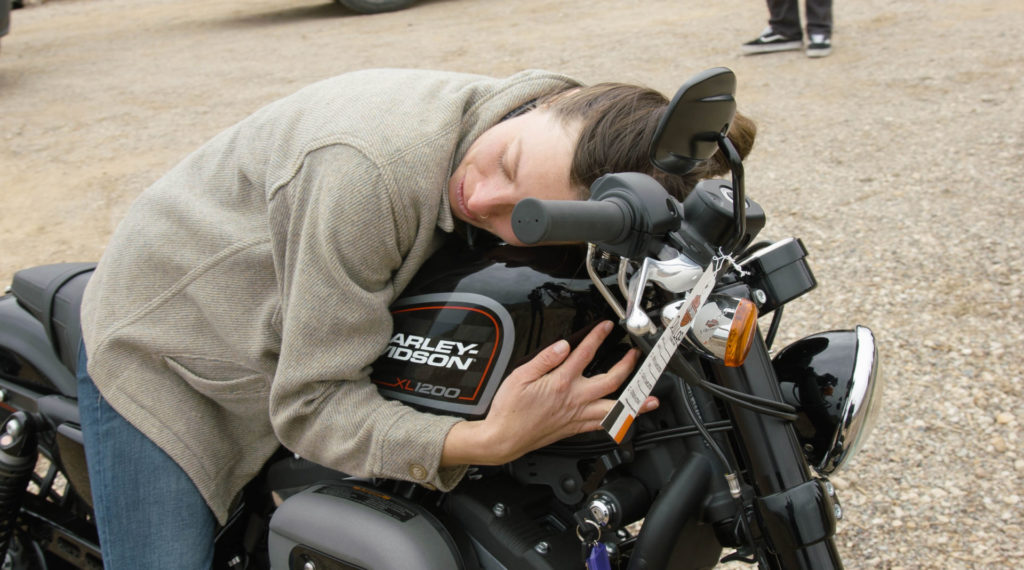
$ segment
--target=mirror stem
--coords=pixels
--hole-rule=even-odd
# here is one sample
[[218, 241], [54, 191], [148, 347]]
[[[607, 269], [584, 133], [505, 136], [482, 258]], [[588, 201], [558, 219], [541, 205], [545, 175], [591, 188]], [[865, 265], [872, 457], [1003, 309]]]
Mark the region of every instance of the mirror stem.
[[720, 133], [717, 140], [718, 146], [728, 159], [732, 176], [734, 225], [735, 235], [722, 249], [727, 253], [732, 253], [741, 243], [746, 233], [746, 205], [744, 183], [744, 171], [741, 157], [732, 142], [724, 133]]

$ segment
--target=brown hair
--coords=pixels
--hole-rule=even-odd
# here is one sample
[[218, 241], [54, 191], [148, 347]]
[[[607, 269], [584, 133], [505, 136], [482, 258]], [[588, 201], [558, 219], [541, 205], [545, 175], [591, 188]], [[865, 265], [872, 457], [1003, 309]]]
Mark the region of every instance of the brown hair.
[[[588, 194], [591, 184], [602, 175], [617, 172], [643, 172], [655, 178], [675, 197], [682, 200], [699, 180], [728, 173], [729, 164], [720, 150], [684, 175], [669, 174], [655, 168], [649, 159], [649, 147], [662, 114], [670, 101], [659, 92], [645, 87], [618, 83], [604, 83], [547, 96], [537, 102], [538, 107], [546, 109], [567, 124], [578, 124], [582, 127], [574, 153], [569, 180]], [[756, 123], [737, 112], [727, 134], [742, 158], [752, 149], [756, 133]]]

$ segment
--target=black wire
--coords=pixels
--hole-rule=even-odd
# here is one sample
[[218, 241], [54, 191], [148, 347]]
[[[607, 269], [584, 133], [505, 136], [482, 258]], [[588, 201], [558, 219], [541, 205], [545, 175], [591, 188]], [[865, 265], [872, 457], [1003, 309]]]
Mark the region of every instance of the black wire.
[[[676, 352], [669, 363], [674, 371], [690, 377], [692, 383], [721, 398], [757, 412], [792, 421], [796, 420], [796, 415], [781, 411], [786, 408], [793, 410], [791, 406], [781, 403], [742, 393], [711, 383], [701, 376], [683, 359]], [[676, 376], [675, 379], [682, 393], [686, 411], [706, 442], [722, 463], [725, 473], [738, 476], [738, 469], [734, 469], [721, 448], [704, 427], [702, 420], [698, 417], [688, 393], [685, 389], [682, 376]], [[737, 522], [738, 528], [743, 528], [742, 535], [736, 537], [741, 540], [745, 539], [755, 557], [759, 552], [746, 516], [744, 500], [741, 492], [739, 497], [733, 497], [736, 509], [734, 516]]]
[[704, 425], [703, 419], [699, 417], [693, 405], [690, 395], [683, 384], [680, 378], [674, 377], [680, 391], [682, 393], [686, 411], [695, 427], [700, 433], [708, 445], [721, 461], [727, 472], [732, 472], [732, 468], [722, 449], [712, 437]]
[[[734, 469], [719, 446], [711, 437], [704, 428], [702, 421], [698, 417], [692, 407], [692, 403], [689, 397], [684, 397], [687, 411], [692, 420], [704, 436], [705, 440], [715, 453], [719, 456], [726, 473], [734, 476], [738, 476], [738, 469]], [[745, 511], [746, 508], [741, 491], [740, 496], [733, 496], [730, 489], [730, 495], [733, 499], [736, 509], [734, 517], [737, 522], [737, 528], [742, 528], [742, 535], [734, 529], [734, 532], [740, 540], [746, 538], [748, 545], [754, 553], [757, 553], [757, 548], [750, 530]]]
[[[721, 448], [704, 427], [703, 422], [698, 416], [693, 407], [693, 403], [687, 395], [684, 385], [678, 386], [684, 393], [684, 401], [686, 410], [694, 424], [701, 432], [709, 446], [718, 456], [726, 473], [734, 476], [738, 476], [738, 469], [734, 469]], [[743, 531], [741, 539], [745, 537], [748, 541], [748, 545], [756, 554], [757, 548], [753, 539], [745, 513], [745, 506], [741, 492], [739, 497], [733, 495], [729, 490], [737, 509], [734, 515], [738, 525], [742, 527]], [[681, 382], [678, 378], [676, 382]]]
[[705, 381], [698, 385], [704, 389], [721, 398], [746, 409], [786, 421], [795, 422], [797, 418], [796, 409], [787, 404], [761, 398], [747, 394], [738, 393], [718, 385]]
[[[691, 426], [667, 429], [636, 436], [634, 440], [634, 444], [636, 448], [647, 447], [660, 442], [672, 439], [693, 437], [702, 435], [698, 429]], [[732, 427], [731, 421], [726, 420], [714, 422], [705, 425], [706, 431], [715, 433], [731, 431]]]
[[770, 349], [774, 341], [779, 328], [780, 323], [784, 307], [784, 305], [781, 305], [776, 308], [771, 322], [769, 326], [769, 329], [765, 337], [766, 348]]
[[[665, 429], [639, 434], [633, 440], [634, 448], [639, 449], [649, 447], [654, 444], [673, 439], [682, 439], [701, 436], [699, 430], [692, 426]], [[610, 452], [618, 448], [614, 442], [591, 442], [589, 443], [557, 443], [544, 447], [543, 451], [561, 454], [585, 456]], [[714, 433], [732, 431], [732, 423], [727, 420], [723, 420], [706, 424], [707, 431]]]
[[760, 397], [748, 393], [742, 392], [723, 386], [705, 381], [703, 381], [701, 387], [706, 384], [712, 389], [726, 395], [737, 398], [743, 399], [752, 403], [784, 413], [796, 413], [796, 408], [787, 403]]
[[796, 409], [787, 404], [758, 397], [751, 394], [740, 392], [709, 382], [701, 375], [684, 359], [676, 352], [672, 356], [668, 364], [669, 368], [689, 384], [697, 386], [706, 390], [723, 399], [750, 410], [788, 421], [796, 421]]

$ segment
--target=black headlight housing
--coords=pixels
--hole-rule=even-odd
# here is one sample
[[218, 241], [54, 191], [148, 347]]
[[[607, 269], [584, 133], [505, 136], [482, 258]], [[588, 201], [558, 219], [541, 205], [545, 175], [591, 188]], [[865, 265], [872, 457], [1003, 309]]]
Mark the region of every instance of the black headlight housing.
[[829, 331], [808, 336], [786, 347], [772, 360], [785, 400], [798, 409], [796, 432], [810, 465], [822, 475], [831, 474], [851, 458], [869, 434], [876, 420], [881, 404], [881, 379], [878, 373], [878, 352], [873, 333], [867, 327], [859, 326], [854, 330]]

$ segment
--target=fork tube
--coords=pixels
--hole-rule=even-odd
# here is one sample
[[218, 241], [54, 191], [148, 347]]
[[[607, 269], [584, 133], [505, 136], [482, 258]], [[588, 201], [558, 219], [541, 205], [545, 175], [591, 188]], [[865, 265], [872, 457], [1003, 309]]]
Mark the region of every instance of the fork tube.
[[[748, 461], [748, 466], [758, 500], [756, 505], [761, 513], [761, 524], [774, 545], [781, 567], [814, 569], [843, 568], [832, 537], [835, 523], [829, 498], [814, 499], [813, 483], [803, 454], [792, 426], [786, 421], [730, 404], [731, 412]], [[782, 396], [763, 338], [758, 330], [755, 341], [743, 366], [734, 368], [715, 365], [715, 377], [722, 386], [764, 398], [782, 402]], [[788, 523], [776, 516], [766, 516], [766, 504], [759, 499], [768, 498], [776, 504], [779, 500], [790, 503], [809, 496], [813, 498], [796, 505], [803, 509], [791, 517]], [[810, 545], [802, 544], [801, 527], [805, 522], [825, 536]]]

